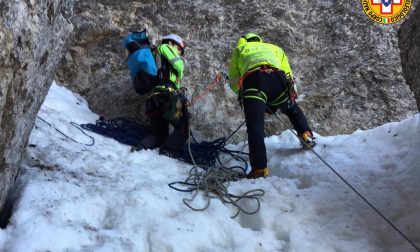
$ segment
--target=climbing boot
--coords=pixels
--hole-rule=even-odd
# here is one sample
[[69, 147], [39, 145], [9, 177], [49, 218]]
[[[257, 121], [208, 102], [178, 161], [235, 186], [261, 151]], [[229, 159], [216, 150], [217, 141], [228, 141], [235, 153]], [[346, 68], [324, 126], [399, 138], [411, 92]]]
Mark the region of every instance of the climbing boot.
[[304, 149], [309, 149], [313, 148], [316, 144], [315, 140], [314, 142], [315, 137], [313, 135], [311, 131], [306, 131], [299, 135], [299, 136], [302, 142], [303, 143], [301, 143]]
[[159, 153], [160, 155], [164, 155], [169, 157], [174, 158], [177, 156], [177, 153], [166, 148], [160, 147], [159, 149]]
[[252, 169], [250, 173], [247, 175], [247, 179], [254, 179], [262, 177], [264, 178], [269, 176], [269, 169], [267, 168], [263, 168], [265, 169]]

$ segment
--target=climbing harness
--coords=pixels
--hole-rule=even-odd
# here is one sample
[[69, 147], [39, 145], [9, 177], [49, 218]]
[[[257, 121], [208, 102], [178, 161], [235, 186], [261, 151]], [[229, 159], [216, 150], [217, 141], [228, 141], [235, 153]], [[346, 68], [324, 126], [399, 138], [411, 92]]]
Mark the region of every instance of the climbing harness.
[[170, 86], [163, 85], [159, 85], [155, 87], [154, 87], [149, 94], [148, 93], [147, 99], [149, 99], [154, 96], [157, 95], [164, 93], [169, 93], [176, 92], [176, 89]]
[[241, 91], [241, 99], [257, 99], [262, 101], [265, 103], [267, 103], [267, 96], [264, 92], [254, 88], [250, 88], [242, 91], [242, 88]]
[[304, 146], [306, 149], [311, 150], [311, 152], [321, 160], [332, 172], [338, 177], [358, 196], [373, 210], [382, 218], [398, 233], [408, 242], [418, 251], [420, 252], [420, 248], [412, 241], [399, 229], [378, 209], [371, 203], [356, 189], [342, 176], [328, 163], [309, 145], [300, 137], [276, 114], [267, 106], [267, 109], [271, 111], [281, 123], [287, 127], [288, 127], [288, 130], [292, 132], [299, 140]]
[[286, 102], [289, 98], [289, 91], [291, 87], [290, 84], [274, 101], [268, 102], [267, 96], [264, 91], [254, 88], [243, 89], [243, 81], [250, 75], [258, 71], [259, 72], [267, 73], [269, 74], [275, 72], [283, 72], [282, 70], [264, 65], [249, 71], [242, 75], [238, 83], [238, 100], [241, 107], [243, 107], [243, 99], [256, 99], [261, 101], [271, 106], [277, 106]]
[[243, 81], [250, 75], [258, 71], [260, 72], [269, 73], [277, 72], [282, 71], [282, 70], [265, 65], [263, 65], [248, 71], [240, 77], [240, 78], [237, 85], [238, 85], [238, 90], [242, 89], [243, 85]]

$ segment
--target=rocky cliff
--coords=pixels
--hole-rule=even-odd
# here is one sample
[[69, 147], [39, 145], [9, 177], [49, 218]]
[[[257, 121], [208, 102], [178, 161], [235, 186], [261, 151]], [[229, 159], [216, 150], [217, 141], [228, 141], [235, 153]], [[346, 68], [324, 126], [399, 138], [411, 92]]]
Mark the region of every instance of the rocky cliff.
[[0, 116], [0, 210], [5, 200], [6, 194], [16, 175], [23, 150], [26, 144], [36, 116], [52, 82], [58, 65], [69, 44], [69, 36], [73, 30], [73, 26], [70, 21], [73, 7], [73, 0], [20, 0], [8, 1], [0, 1]]
[[404, 76], [407, 82], [414, 94], [416, 98], [417, 102], [417, 107], [420, 112], [420, 9], [418, 8], [413, 11], [409, 19], [408, 19], [402, 24], [398, 34], [399, 36], [399, 46], [401, 50], [401, 58]]
[[[188, 47], [185, 57], [187, 70], [184, 83], [193, 99], [201, 94], [211, 82], [216, 72], [227, 68], [228, 60], [239, 36], [250, 31], [260, 34], [266, 41], [280, 45], [287, 53], [296, 77], [301, 97], [300, 103], [307, 115], [311, 125], [316, 132], [326, 135], [330, 134], [347, 133], [359, 128], [370, 128], [389, 121], [398, 120], [416, 112], [414, 96], [407, 86], [402, 74], [397, 32], [400, 24], [389, 26], [374, 23], [366, 17], [359, 2], [339, 0], [313, 1], [277, 1], [273, 0], [257, 1], [230, 0], [202, 1], [117, 1], [95, 0], [87, 2], [76, 1], [74, 21], [76, 33], [74, 43], [64, 60], [58, 75], [58, 79], [87, 98], [93, 110], [105, 116], [130, 115], [140, 117], [143, 113], [144, 97], [135, 94], [131, 86], [127, 65], [122, 51], [121, 38], [130, 31], [146, 28], [156, 44], [162, 34], [176, 33], [183, 37]], [[217, 87], [192, 106], [193, 128], [209, 138], [219, 137], [234, 129], [244, 119], [235, 98], [226, 85]], [[267, 127], [269, 133], [279, 132], [283, 127], [273, 118]]]
[[[134, 94], [121, 44], [122, 37], [131, 31], [147, 28], [154, 43], [158, 43], [161, 35], [175, 32], [183, 37], [188, 47], [185, 59], [187, 69], [184, 84], [195, 102], [191, 109], [193, 128], [209, 139], [225, 135], [237, 127], [243, 120], [243, 116], [236, 103], [236, 97], [228, 88], [226, 84], [215, 87], [208, 94], [206, 89], [218, 71], [226, 69], [230, 55], [239, 36], [247, 32], [259, 33], [266, 41], [280, 45], [287, 53], [296, 77], [301, 96], [300, 103], [315, 131], [322, 134], [348, 133], [358, 128], [370, 128], [389, 121], [398, 120], [417, 112], [414, 96], [405, 81], [404, 76], [416, 97], [420, 109], [419, 56], [419, 11], [414, 11], [403, 24], [387, 26], [374, 23], [365, 16], [359, 2], [339, 0], [311, 1], [304, 0], [279, 2], [274, 0], [254, 1], [243, 0], [185, 1], [174, 0], [114, 1], [104, 0], [76, 1], [73, 16], [73, 0], [0, 0], [0, 191], [0, 207], [16, 174], [20, 159], [38, 110], [55, 75], [59, 81], [87, 98], [93, 110], [105, 116], [125, 115], [142, 117], [145, 97]], [[277, 133], [285, 127], [273, 118], [268, 120], [267, 133]], [[60, 69], [56, 72], [59, 62], [64, 54]], [[72, 34], [74, 24], [75, 28], [74, 41]], [[70, 41], [72, 45], [68, 51]]]

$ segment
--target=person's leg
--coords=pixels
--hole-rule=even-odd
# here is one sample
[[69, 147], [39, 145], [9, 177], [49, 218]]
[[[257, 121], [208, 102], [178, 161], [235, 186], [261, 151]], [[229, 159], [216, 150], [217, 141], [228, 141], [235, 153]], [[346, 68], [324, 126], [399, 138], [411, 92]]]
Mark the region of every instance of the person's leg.
[[164, 116], [165, 120], [169, 122], [174, 128], [174, 130], [165, 141], [162, 145], [160, 149], [160, 153], [168, 155], [173, 155], [182, 149], [188, 137], [189, 118], [188, 109], [181, 99], [178, 94], [172, 93], [170, 96], [170, 106], [164, 112]]
[[252, 99], [244, 99], [243, 103], [246, 123], [248, 136], [249, 150], [249, 156], [252, 170], [259, 170], [267, 168], [267, 164], [266, 149], [264, 141], [264, 115], [266, 107], [265, 103], [259, 100], [250, 98]]
[[150, 118], [151, 125], [152, 127], [153, 135], [155, 136], [156, 142], [157, 147], [163, 144], [168, 136], [169, 126], [168, 122], [166, 122], [163, 118], [162, 114], [157, 114]]
[[[298, 134], [302, 134], [306, 131], [311, 131], [308, 125], [305, 115], [296, 102], [292, 102], [289, 98], [288, 80], [284, 72], [280, 71], [269, 75], [271, 76], [264, 82], [267, 87], [267, 93], [269, 106], [272, 110], [272, 108], [278, 108], [288, 117]], [[282, 103], [280, 102], [285, 101]]]
[[302, 146], [306, 149], [310, 149], [316, 145], [312, 131], [309, 126], [306, 118], [303, 112], [300, 108], [296, 102], [291, 102], [293, 101], [288, 100], [288, 102], [280, 106], [281, 111], [286, 115], [287, 115], [302, 142]]
[[306, 131], [311, 131], [306, 118], [303, 112], [296, 102], [292, 103], [289, 99], [288, 101], [280, 106], [280, 110], [288, 117], [297, 133], [297, 134], [301, 135], [302, 134]]
[[169, 135], [164, 142], [160, 147], [160, 153], [162, 154], [171, 155], [176, 153], [181, 150], [185, 143], [188, 138], [188, 119], [186, 118], [182, 118], [179, 124], [175, 127], [173, 132]]
[[169, 123], [164, 119], [163, 115], [163, 111], [164, 107], [167, 102], [167, 95], [161, 94], [163, 95], [157, 95], [153, 96], [146, 101], [146, 112], [147, 116], [150, 121], [151, 125], [151, 130], [155, 138], [155, 142], [156, 146], [155, 147], [161, 146], [168, 136], [169, 127]]
[[[244, 95], [243, 104], [247, 128], [249, 149], [249, 156], [252, 170], [247, 176], [247, 178], [255, 178], [268, 176], [266, 149], [264, 141], [265, 134], [264, 133], [264, 116], [266, 109], [266, 103], [263, 101], [267, 92], [267, 88], [266, 84], [268, 76], [264, 73], [258, 71], [251, 74], [246, 77], [243, 83], [243, 88], [246, 95]], [[255, 91], [245, 92], [248, 90], [258, 90], [265, 94], [263, 95], [258, 95]], [[245, 98], [248, 96], [258, 96], [263, 99], [255, 98]]]

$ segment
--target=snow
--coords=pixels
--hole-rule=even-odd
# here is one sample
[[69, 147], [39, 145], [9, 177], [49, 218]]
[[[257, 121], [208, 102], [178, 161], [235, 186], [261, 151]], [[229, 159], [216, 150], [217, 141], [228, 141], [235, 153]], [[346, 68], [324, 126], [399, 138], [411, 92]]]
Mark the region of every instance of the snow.
[[[15, 190], [16, 199], [9, 225], [0, 231], [0, 251], [26, 252], [31, 251], [247, 251], [322, 251], [417, 251], [344, 183], [313, 152], [303, 150], [291, 130], [265, 139], [271, 174], [267, 179], [233, 181], [228, 187], [230, 192], [238, 194], [255, 189], [264, 189], [265, 195], [260, 198], [262, 208], [254, 215], [240, 214], [234, 219], [235, 208], [214, 198], [206, 211], [193, 211], [182, 202], [184, 198], [191, 198], [193, 194], [170, 189], [169, 183], [186, 179], [192, 166], [158, 154], [156, 150], [130, 152], [130, 147], [90, 132], [86, 132], [95, 138], [95, 144], [91, 146], [75, 143], [56, 131], [53, 126], [78, 142], [88, 144], [92, 141], [69, 122], [92, 123], [100, 117], [91, 111], [83, 98], [54, 83], [38, 115], [52, 126], [37, 118], [24, 156]], [[418, 160], [420, 156], [420, 114], [399, 122], [392, 122], [371, 130], [359, 130], [350, 135], [328, 136], [317, 135], [316, 152], [412, 241], [420, 248], [420, 169]], [[256, 209], [255, 201], [245, 201], [242, 206], [248, 209]], [[191, 204], [201, 206], [205, 201], [202, 195]], [[242, 144], [228, 148], [240, 149]]]

